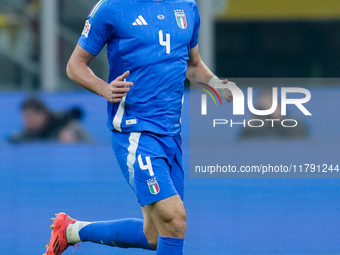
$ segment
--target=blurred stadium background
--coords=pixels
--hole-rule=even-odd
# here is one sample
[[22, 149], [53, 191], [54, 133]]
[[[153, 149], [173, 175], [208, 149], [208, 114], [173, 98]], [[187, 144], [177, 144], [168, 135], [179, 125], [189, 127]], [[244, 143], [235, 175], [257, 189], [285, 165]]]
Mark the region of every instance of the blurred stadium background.
[[[77, 0], [0, 0], [0, 117], [0, 254], [6, 255], [21, 254], [42, 254], [50, 233], [50, 218], [56, 212], [65, 211], [77, 219], [94, 220], [141, 216], [136, 200], [123, 179], [110, 147], [110, 136], [105, 124], [106, 118], [105, 101], [85, 91], [66, 78], [65, 66], [81, 32], [86, 17], [96, 0], [81, 1]], [[302, 85], [312, 92], [312, 100], [309, 106], [313, 114], [312, 119], [306, 120], [309, 125], [309, 137], [305, 140], [238, 141], [238, 131], [233, 131], [228, 135], [233, 158], [250, 163], [256, 156], [255, 150], [262, 150], [272, 154], [267, 157], [275, 157], [279, 151], [270, 148], [284, 148], [286, 153], [282, 163], [288, 162], [292, 157], [314, 161], [316, 155], [328, 155], [327, 160], [339, 163], [340, 120], [338, 111], [340, 91], [337, 81], [340, 71], [340, 2], [336, 0], [199, 0], [202, 23], [200, 42], [201, 55], [207, 64], [221, 77], [242, 78], [274, 77], [279, 78], [315, 78], [314, 82]], [[333, 255], [340, 254], [340, 228], [338, 217], [340, 210], [340, 185], [338, 179], [245, 179], [189, 179], [190, 118], [189, 103], [187, 99], [183, 113], [183, 139], [184, 165], [187, 172], [185, 201], [188, 212], [188, 232], [185, 251], [189, 255], [232, 254], [238, 255], [259, 254]], [[20, 103], [31, 94], [38, 95], [53, 110], [63, 109], [74, 105], [81, 106], [86, 113], [83, 124], [95, 139], [95, 143], [84, 145], [63, 145], [55, 143], [41, 143], [14, 145], [7, 142], [9, 135], [22, 128]], [[74, 254], [151, 254], [145, 251], [131, 250], [125, 251], [91, 244], [83, 244]], [[91, 66], [97, 74], [106, 80], [108, 69], [103, 51]], [[318, 82], [318, 78], [328, 78], [327, 83]], [[64, 254], [71, 254], [71, 249]]]

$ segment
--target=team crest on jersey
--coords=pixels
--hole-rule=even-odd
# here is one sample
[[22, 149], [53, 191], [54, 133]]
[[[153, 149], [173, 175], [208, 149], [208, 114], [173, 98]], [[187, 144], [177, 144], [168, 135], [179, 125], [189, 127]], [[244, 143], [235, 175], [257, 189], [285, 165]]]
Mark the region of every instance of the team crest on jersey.
[[187, 21], [186, 16], [184, 10], [175, 10], [175, 15], [178, 26], [182, 29], [186, 29], [187, 27]]
[[154, 195], [156, 195], [160, 192], [160, 188], [156, 179], [154, 178], [153, 178], [149, 180], [147, 182], [150, 192]]
[[88, 35], [90, 31], [91, 27], [91, 25], [87, 19], [83, 30], [82, 33], [87, 39], [88, 37]]

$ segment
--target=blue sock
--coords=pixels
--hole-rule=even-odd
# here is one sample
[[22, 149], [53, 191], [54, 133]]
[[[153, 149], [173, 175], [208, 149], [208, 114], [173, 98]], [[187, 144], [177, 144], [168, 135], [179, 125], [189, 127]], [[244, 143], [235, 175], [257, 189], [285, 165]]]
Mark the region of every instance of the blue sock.
[[156, 255], [183, 255], [183, 253], [184, 239], [180, 239], [174, 238], [164, 237], [158, 236], [158, 243]]
[[96, 222], [92, 223], [86, 226], [79, 231], [79, 236], [82, 242], [90, 241], [90, 242], [102, 244], [124, 248], [141, 248], [151, 250], [156, 250], [150, 246], [145, 236], [143, 229], [143, 220], [139, 219], [123, 219], [121, 220], [106, 221]]

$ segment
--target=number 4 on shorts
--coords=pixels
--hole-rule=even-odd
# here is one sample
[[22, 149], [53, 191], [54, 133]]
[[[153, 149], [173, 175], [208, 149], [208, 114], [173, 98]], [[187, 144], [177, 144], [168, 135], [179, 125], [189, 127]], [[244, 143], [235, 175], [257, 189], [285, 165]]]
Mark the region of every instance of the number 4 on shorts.
[[153, 169], [152, 167], [151, 160], [149, 156], [145, 157], [146, 161], [146, 165], [145, 166], [141, 155], [141, 153], [138, 157], [138, 159], [139, 167], [143, 170], [148, 170], [151, 177], [155, 176], [154, 175]]

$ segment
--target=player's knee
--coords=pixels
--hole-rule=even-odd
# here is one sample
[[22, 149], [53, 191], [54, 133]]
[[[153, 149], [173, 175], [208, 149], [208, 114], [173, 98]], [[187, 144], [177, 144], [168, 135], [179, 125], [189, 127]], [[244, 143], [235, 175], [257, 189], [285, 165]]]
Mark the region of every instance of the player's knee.
[[164, 225], [165, 223], [166, 227], [169, 237], [180, 238], [184, 238], [187, 226], [186, 223], [186, 216], [185, 212], [180, 212], [182, 213], [178, 213], [172, 217], [167, 220], [165, 220]]
[[172, 222], [172, 226], [173, 234], [172, 232], [173, 237], [180, 238], [184, 238], [186, 231], [187, 226], [186, 223], [186, 218], [182, 217], [176, 217]]

